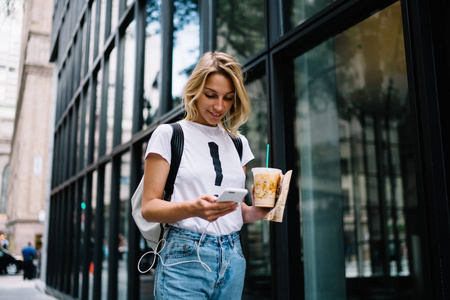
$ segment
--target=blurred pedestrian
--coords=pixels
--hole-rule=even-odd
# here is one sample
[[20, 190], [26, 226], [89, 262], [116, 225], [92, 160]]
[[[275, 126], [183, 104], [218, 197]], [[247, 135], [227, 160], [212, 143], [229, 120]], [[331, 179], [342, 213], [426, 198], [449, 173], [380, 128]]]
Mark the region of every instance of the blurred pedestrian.
[[7, 240], [5, 236], [3, 233], [0, 236], [0, 247], [6, 250], [8, 250], [9, 244], [8, 238]]
[[34, 259], [38, 257], [37, 256], [35, 248], [32, 245], [29, 241], [27, 246], [26, 246], [22, 249], [23, 263], [24, 274], [23, 275], [24, 280], [29, 279], [33, 279], [35, 275], [35, 270]]

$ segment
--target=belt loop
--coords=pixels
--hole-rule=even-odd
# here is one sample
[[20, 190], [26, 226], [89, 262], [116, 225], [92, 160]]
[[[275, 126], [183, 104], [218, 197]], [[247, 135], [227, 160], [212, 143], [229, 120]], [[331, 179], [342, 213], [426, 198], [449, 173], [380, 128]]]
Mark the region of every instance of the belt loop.
[[234, 241], [231, 235], [228, 235], [228, 239], [230, 244], [233, 249], [235, 245], [234, 242]]
[[203, 240], [201, 236], [200, 239], [196, 242], [198, 243], [198, 247], [202, 247], [204, 245], [205, 241], [205, 237], [203, 235]]

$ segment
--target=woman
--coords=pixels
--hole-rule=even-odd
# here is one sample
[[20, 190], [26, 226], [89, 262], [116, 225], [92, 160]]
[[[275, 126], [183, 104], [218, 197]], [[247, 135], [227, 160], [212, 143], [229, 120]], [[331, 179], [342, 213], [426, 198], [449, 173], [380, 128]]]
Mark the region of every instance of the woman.
[[[241, 299], [245, 273], [245, 262], [240, 243], [239, 232], [243, 224], [261, 219], [266, 215], [268, 209], [232, 202], [216, 202], [217, 196], [227, 187], [244, 188], [246, 164], [254, 158], [246, 138], [238, 133], [238, 128], [248, 119], [250, 112], [250, 101], [244, 87], [241, 65], [230, 56], [220, 52], [208, 52], [203, 55], [186, 84], [183, 97], [186, 113], [185, 119], [179, 122], [184, 134], [184, 149], [170, 202], [162, 200], [165, 183], [169, 173], [171, 157], [170, 141], [173, 129], [167, 124], [159, 126], [153, 134], [147, 147], [145, 163], [142, 215], [149, 222], [169, 223], [171, 227], [167, 236], [165, 246], [159, 254], [161, 260], [156, 269], [154, 294], [156, 299]], [[243, 145], [241, 160], [229, 135], [240, 137]]]

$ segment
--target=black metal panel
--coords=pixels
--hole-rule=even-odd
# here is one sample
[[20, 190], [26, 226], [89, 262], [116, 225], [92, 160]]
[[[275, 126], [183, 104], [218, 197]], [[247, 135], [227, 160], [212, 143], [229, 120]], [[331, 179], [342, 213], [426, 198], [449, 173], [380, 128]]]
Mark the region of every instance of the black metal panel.
[[422, 182], [419, 192], [425, 204], [424, 211], [428, 226], [429, 240], [422, 243], [423, 249], [430, 257], [432, 261], [429, 272], [431, 278], [433, 295], [433, 299], [447, 299], [450, 294], [450, 257], [446, 254], [450, 253], [450, 227], [448, 193], [446, 178], [440, 119], [440, 112], [437, 85], [436, 66], [440, 64], [435, 59], [433, 51], [433, 44], [431, 32], [432, 13], [429, 2], [414, 0], [404, 0], [402, 4], [406, 54], [407, 58], [408, 76], [411, 98], [413, 105], [412, 109], [417, 116], [418, 125], [417, 152], [422, 154], [418, 159], [418, 166], [422, 167], [416, 182]]
[[114, 148], [120, 145], [122, 141], [122, 123], [123, 109], [122, 105], [123, 101], [123, 91], [124, 69], [124, 61], [125, 43], [125, 39], [124, 35], [116, 35], [117, 62], [116, 64], [115, 87], [114, 115], [113, 134], [113, 148]]
[[214, 51], [217, 47], [217, 42], [216, 38], [217, 34], [216, 15], [217, 6], [215, 0], [204, 0], [199, 2], [200, 18], [200, 53], [204, 53], [210, 51]]
[[268, 49], [274, 42], [280, 38], [282, 31], [282, 23], [284, 18], [280, 17], [281, 15], [281, 6], [280, 1], [276, 0], [267, 0], [266, 3], [267, 10], [266, 13], [266, 18], [269, 20], [266, 23], [267, 29], [266, 27], [267, 36], [266, 40], [267, 44]]
[[[299, 199], [299, 188], [294, 186], [297, 174], [294, 173], [291, 182], [291, 186], [286, 204], [286, 212], [283, 223], [273, 225], [272, 230], [275, 245], [288, 245], [285, 247], [278, 247], [274, 246], [274, 259], [273, 264], [276, 271], [275, 286], [276, 284], [274, 299], [302, 299], [304, 294], [303, 283], [303, 266], [298, 258], [301, 253], [300, 228], [299, 216], [297, 207], [297, 199]], [[269, 70], [271, 91], [270, 95], [271, 101], [270, 103], [273, 117], [276, 121], [272, 123], [273, 149], [273, 165], [281, 169], [285, 172], [291, 169], [295, 171], [295, 163], [297, 155], [294, 151], [296, 148], [294, 144], [294, 134], [290, 126], [285, 126], [285, 124], [292, 124], [294, 119], [293, 102], [295, 101], [294, 96], [289, 93], [294, 88], [289, 88], [292, 84], [293, 73], [292, 64], [288, 61], [283, 60], [283, 56], [270, 56]]]
[[96, 90], [97, 82], [97, 76], [95, 75], [96, 76], [91, 76], [90, 85], [90, 96], [89, 121], [90, 119], [89, 128], [88, 147], [87, 160], [87, 164], [93, 163], [94, 159], [95, 136], [95, 116], [96, 106], [97, 88]]
[[111, 180], [111, 194], [110, 211], [109, 246], [108, 269], [108, 292], [107, 290], [108, 299], [112, 300], [116, 300], [118, 296], [118, 261], [119, 257], [118, 250], [119, 241], [118, 237], [120, 217], [120, 179], [121, 157], [116, 155], [112, 162], [112, 179], [106, 178], [106, 180]]
[[144, 70], [143, 66], [145, 61], [145, 38], [146, 16], [146, 1], [137, 1], [135, 6], [136, 26], [136, 51], [135, 70], [134, 79], [135, 77], [134, 92], [132, 130], [132, 136], [138, 132], [142, 129], [143, 123], [143, 117], [142, 110], [143, 112], [144, 79]]
[[162, 46], [161, 48], [162, 58], [160, 80], [161, 78], [160, 87], [160, 97], [159, 116], [161, 116], [168, 112], [172, 109], [172, 96], [171, 91], [172, 87], [173, 41], [173, 31], [174, 27], [173, 23], [174, 5], [173, 1], [162, 1], [161, 6], [161, 17], [162, 25], [161, 23], [162, 38], [161, 42]]
[[[435, 0], [430, 2], [429, 0], [431, 20], [431, 28], [435, 61], [438, 62], [435, 67], [436, 69], [436, 74], [437, 94], [438, 98], [440, 115], [442, 140], [443, 144], [443, 151], [445, 163], [445, 168], [446, 178], [450, 173], [450, 156], [450, 138], [443, 138], [449, 136], [450, 124], [450, 118], [448, 118], [450, 111], [448, 103], [448, 99], [450, 99], [450, 72], [450, 2], [445, 0]], [[449, 188], [447, 183], [447, 192]]]

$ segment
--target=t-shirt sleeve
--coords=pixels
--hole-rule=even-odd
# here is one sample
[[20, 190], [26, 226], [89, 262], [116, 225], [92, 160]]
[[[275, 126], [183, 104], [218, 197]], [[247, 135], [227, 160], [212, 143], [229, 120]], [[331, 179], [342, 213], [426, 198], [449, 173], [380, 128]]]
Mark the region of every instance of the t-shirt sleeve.
[[243, 147], [241, 164], [244, 166], [250, 161], [254, 159], [254, 156], [249, 145], [248, 141], [245, 136], [241, 135], [240, 136]]
[[171, 160], [171, 139], [173, 130], [171, 126], [167, 124], [163, 124], [158, 126], [150, 137], [145, 155], [145, 159], [150, 153], [154, 153], [159, 155], [163, 158], [170, 164]]

